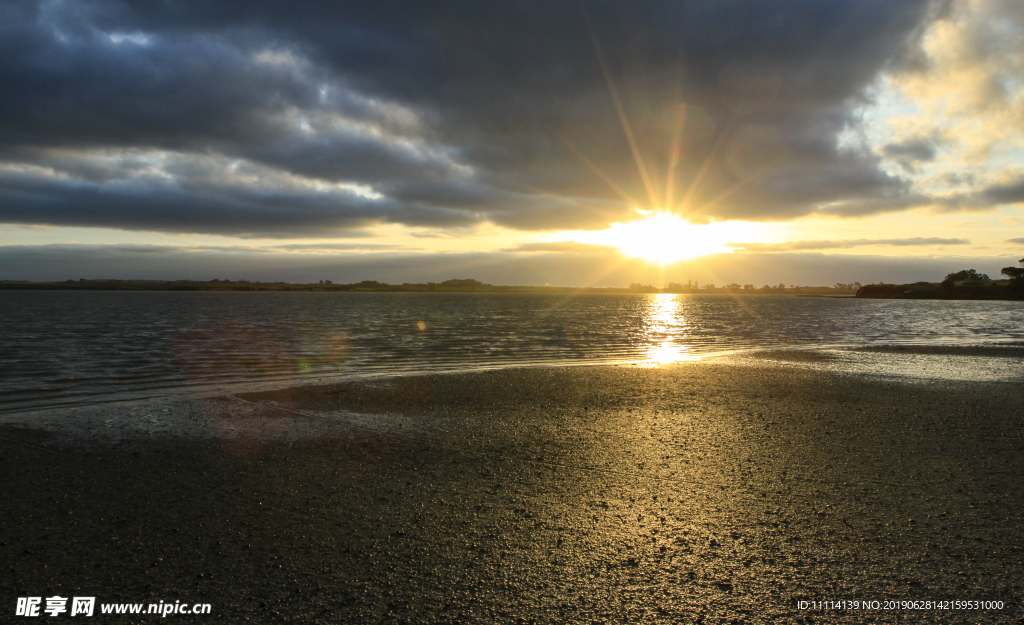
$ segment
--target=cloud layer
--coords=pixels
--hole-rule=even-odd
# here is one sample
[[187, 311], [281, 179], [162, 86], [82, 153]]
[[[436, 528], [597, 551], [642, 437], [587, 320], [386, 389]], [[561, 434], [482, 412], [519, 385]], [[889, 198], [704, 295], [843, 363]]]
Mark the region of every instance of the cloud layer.
[[969, 245], [971, 240], [957, 238], [918, 237], [911, 238], [887, 239], [814, 240], [807, 240], [776, 243], [727, 243], [726, 247], [737, 248], [754, 252], [795, 251], [836, 249], [845, 249], [868, 246], [892, 246], [899, 247], [924, 246]]
[[[0, 8], [0, 222], [283, 237], [335, 234], [381, 222], [443, 227], [491, 223], [525, 230], [601, 228], [628, 215], [632, 205], [673, 209], [692, 220], [784, 220], [814, 213], [853, 215], [934, 204], [935, 198], [916, 192], [907, 178], [882, 166], [888, 157], [910, 172], [935, 158], [936, 134], [892, 142], [881, 153], [843, 143], [842, 138], [859, 124], [856, 112], [881, 73], [919, 71], [921, 36], [948, 4], [922, 0], [793, 0], [765, 3], [752, 0], [642, 1], [627, 3], [425, 1], [208, 3], [124, 3], [111, 0], [15, 1]], [[1008, 180], [958, 204], [1021, 201], [1019, 181]]]

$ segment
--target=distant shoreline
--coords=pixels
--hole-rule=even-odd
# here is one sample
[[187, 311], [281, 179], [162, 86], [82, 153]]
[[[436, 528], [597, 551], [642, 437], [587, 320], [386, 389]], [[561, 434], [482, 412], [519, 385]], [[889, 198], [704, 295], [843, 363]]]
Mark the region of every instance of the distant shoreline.
[[1008, 280], [969, 281], [953, 282], [955, 283], [932, 283], [922, 282], [898, 285], [892, 284], [876, 284], [863, 286], [857, 292], [856, 297], [870, 299], [909, 299], [954, 300], [1015, 301], [1024, 300], [1024, 288], [1016, 287]]
[[780, 295], [837, 296], [853, 297], [856, 289], [839, 289], [832, 287], [805, 286], [785, 288], [740, 288], [705, 286], [700, 288], [680, 285], [681, 288], [658, 288], [646, 285], [634, 285], [630, 287], [571, 287], [491, 285], [472, 280], [451, 280], [440, 283], [417, 283], [391, 284], [368, 281], [350, 284], [263, 282], [214, 280], [210, 281], [181, 280], [175, 281], [153, 280], [82, 279], [74, 280], [39, 282], [15, 280], [0, 280], [0, 290], [130, 291], [189, 291], [222, 292], [229, 291], [328, 292], [402, 292], [578, 294], [643, 294], [658, 293], [681, 294]]

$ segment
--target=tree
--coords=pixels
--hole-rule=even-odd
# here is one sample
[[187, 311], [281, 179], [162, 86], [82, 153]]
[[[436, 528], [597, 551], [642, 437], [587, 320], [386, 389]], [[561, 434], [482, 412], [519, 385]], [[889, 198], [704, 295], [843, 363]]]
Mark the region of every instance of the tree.
[[979, 273], [973, 269], [968, 269], [948, 274], [941, 283], [942, 289], [951, 290], [955, 287], [955, 282], [962, 282], [971, 281], [976, 284], [964, 285], [965, 286], [977, 286], [976, 282], [990, 279], [988, 275]]
[[1022, 268], [1012, 267], [1006, 267], [1002, 269], [1000, 273], [1008, 278], [1012, 287], [1024, 288], [1024, 258], [1018, 261]]
[[977, 280], [982, 281], [991, 280], [987, 274], [982, 274], [973, 269], [968, 269], [948, 274], [943, 282], [948, 281], [958, 282], [968, 280]]
[[473, 279], [450, 279], [442, 282], [441, 285], [450, 288], [468, 288], [470, 289], [484, 286], [488, 286], [477, 280]]

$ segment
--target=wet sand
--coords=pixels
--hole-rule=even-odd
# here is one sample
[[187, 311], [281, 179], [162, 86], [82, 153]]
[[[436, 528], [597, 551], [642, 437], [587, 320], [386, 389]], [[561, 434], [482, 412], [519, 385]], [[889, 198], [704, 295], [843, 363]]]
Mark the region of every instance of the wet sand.
[[[0, 586], [11, 617], [17, 596], [97, 596], [97, 602], [209, 602], [213, 617], [167, 616], [167, 622], [794, 623], [799, 617], [815, 623], [1014, 623], [1024, 618], [1024, 527], [1020, 472], [1024, 462], [1024, 385], [1021, 380], [916, 384], [823, 371], [817, 355], [802, 369], [791, 354], [740, 363], [708, 361], [647, 368], [635, 366], [511, 370], [345, 384], [187, 401], [103, 405], [56, 413], [6, 415], [0, 422], [3, 518], [0, 546]], [[800, 601], [1003, 601], [1003, 610], [800, 610]]]

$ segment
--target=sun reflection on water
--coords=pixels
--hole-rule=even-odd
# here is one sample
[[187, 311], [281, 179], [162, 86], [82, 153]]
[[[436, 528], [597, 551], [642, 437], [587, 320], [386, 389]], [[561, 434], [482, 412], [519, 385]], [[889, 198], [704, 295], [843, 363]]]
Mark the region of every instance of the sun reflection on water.
[[695, 360], [701, 357], [692, 352], [693, 345], [684, 341], [691, 333], [691, 327], [684, 314], [680, 296], [669, 294], [655, 294], [648, 301], [648, 308], [645, 312], [645, 334], [651, 345], [646, 352], [651, 365], [662, 365], [687, 360]]
[[671, 341], [666, 341], [651, 348], [648, 352], [648, 358], [656, 364], [668, 364], [685, 360], [692, 360], [699, 359], [700, 356], [690, 353], [690, 346], [681, 346], [673, 344]]

